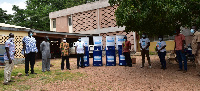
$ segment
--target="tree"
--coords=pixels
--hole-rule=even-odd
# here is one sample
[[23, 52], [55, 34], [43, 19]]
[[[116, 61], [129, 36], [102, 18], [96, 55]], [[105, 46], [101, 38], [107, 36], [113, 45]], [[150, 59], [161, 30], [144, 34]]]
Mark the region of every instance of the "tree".
[[126, 26], [125, 31], [128, 32], [132, 31], [149, 33], [147, 34], [152, 35], [172, 35], [177, 27], [183, 26], [190, 27], [193, 25], [195, 25], [199, 26], [200, 24], [200, 17], [199, 19], [200, 11], [200, 1], [198, 0], [109, 0], [110, 5], [118, 5], [118, 7], [115, 13], [117, 24], [119, 26]]
[[0, 9], [0, 23], [10, 23], [12, 18], [12, 15], [8, 14], [6, 14], [7, 11], [2, 9], [1, 7]]
[[52, 12], [68, 8], [78, 5], [83, 4], [85, 3], [95, 1], [93, 0], [27, 0], [26, 3], [27, 4], [26, 9], [19, 9], [19, 7], [17, 6], [13, 6], [13, 10], [15, 11], [13, 20], [16, 26], [17, 25], [22, 26], [35, 29], [47, 31], [50, 31], [50, 26], [49, 13]]

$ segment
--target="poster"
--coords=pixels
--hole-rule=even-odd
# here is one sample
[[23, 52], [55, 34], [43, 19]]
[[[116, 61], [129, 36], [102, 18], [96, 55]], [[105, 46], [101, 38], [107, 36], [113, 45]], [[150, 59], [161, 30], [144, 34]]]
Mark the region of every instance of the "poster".
[[120, 60], [125, 60], [125, 56], [124, 55], [120, 55]]
[[89, 37], [81, 37], [81, 42], [82, 40], [85, 44], [85, 46], [89, 46]]
[[114, 62], [114, 56], [107, 56], [107, 61], [110, 62]]
[[101, 61], [101, 56], [94, 56], [94, 61]]
[[106, 36], [106, 46], [115, 46], [115, 36]]
[[95, 46], [102, 46], [103, 45], [102, 42], [102, 36], [93, 36], [94, 47]]
[[123, 45], [122, 44], [124, 40], [125, 35], [117, 35], [116, 38], [116, 42], [117, 46], [119, 45]]

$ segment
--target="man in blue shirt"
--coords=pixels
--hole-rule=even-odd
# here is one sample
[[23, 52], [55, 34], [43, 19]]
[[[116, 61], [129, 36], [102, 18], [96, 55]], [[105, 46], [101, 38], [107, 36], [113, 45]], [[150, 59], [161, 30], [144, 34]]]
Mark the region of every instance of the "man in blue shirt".
[[4, 83], [2, 84], [6, 85], [9, 85], [9, 82], [13, 82], [11, 79], [11, 73], [13, 69], [14, 65], [14, 61], [13, 63], [15, 53], [15, 49], [14, 38], [14, 34], [10, 33], [9, 35], [9, 39], [5, 42], [5, 46], [6, 52], [4, 54], [4, 61], [5, 59], [4, 63], [5, 61], [4, 77]]
[[30, 31], [28, 32], [28, 36], [24, 37], [22, 41], [23, 42], [23, 46], [25, 59], [25, 70], [26, 76], [29, 76], [28, 72], [29, 70], [29, 62], [30, 60], [31, 70], [31, 74], [36, 74], [34, 71], [35, 58], [35, 54], [39, 51], [38, 50], [36, 46], [36, 41], [34, 37], [32, 37], [33, 33], [34, 32]]

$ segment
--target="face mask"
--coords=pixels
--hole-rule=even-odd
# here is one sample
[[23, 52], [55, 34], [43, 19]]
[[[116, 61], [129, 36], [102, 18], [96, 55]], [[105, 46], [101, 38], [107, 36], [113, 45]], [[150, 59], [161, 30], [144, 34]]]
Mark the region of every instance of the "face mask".
[[126, 39], [123, 40], [126, 41]]
[[63, 42], [66, 42], [66, 40], [63, 40]]
[[159, 38], [159, 41], [162, 41], [162, 38]]
[[80, 41], [81, 41], [81, 39], [77, 39]]
[[146, 35], [142, 35], [143, 39], [145, 36]]
[[195, 32], [194, 29], [191, 29], [191, 33], [194, 33]]
[[34, 34], [30, 33], [30, 37], [31, 36]]
[[10, 38], [10, 40], [14, 41], [14, 38]]

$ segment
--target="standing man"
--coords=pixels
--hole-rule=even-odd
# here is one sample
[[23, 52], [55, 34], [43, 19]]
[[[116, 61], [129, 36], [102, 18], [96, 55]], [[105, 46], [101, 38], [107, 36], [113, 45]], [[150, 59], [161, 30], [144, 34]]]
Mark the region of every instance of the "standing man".
[[2, 84], [7, 85], [9, 85], [9, 82], [15, 82], [11, 80], [11, 73], [13, 69], [14, 65], [14, 61], [15, 49], [14, 38], [14, 34], [10, 33], [9, 35], [9, 39], [5, 42], [5, 46], [6, 52], [4, 54], [5, 70], [4, 68], [4, 83]]
[[45, 42], [44, 40], [40, 45], [40, 50], [42, 54], [42, 72], [49, 71], [50, 71], [50, 60], [51, 56], [50, 51], [50, 45], [49, 41], [48, 43], [49, 39], [47, 35], [45, 38]]
[[63, 42], [60, 43], [60, 47], [62, 59], [61, 66], [61, 70], [64, 70], [64, 62], [66, 58], [66, 67], [68, 70], [72, 70], [70, 68], [69, 57], [70, 53], [69, 55], [69, 43], [66, 42], [66, 37], [65, 39], [64, 37]]
[[200, 33], [198, 33], [197, 28], [196, 26], [193, 26], [191, 30], [191, 32], [193, 35], [192, 46], [191, 44], [192, 48], [192, 54], [196, 55], [195, 56], [196, 69], [197, 69], [199, 77], [200, 75]]
[[130, 56], [131, 45], [130, 41], [127, 41], [127, 37], [125, 35], [124, 39], [124, 43], [123, 41], [122, 47], [123, 51], [122, 49], [122, 54], [124, 54], [127, 65], [127, 66], [132, 67], [132, 64]]
[[164, 42], [163, 40], [163, 36], [159, 36], [159, 38], [158, 36], [159, 42], [157, 42], [156, 46], [156, 50], [158, 53], [158, 55], [160, 59], [161, 65], [161, 69], [165, 70], [166, 68], [166, 62], [165, 58], [166, 54], [166, 48], [165, 50], [166, 44], [165, 40]]
[[83, 57], [85, 53], [85, 44], [82, 40], [81, 42], [81, 38], [79, 36], [78, 40], [75, 45], [76, 47], [75, 48], [75, 52], [77, 55], [77, 69], [79, 69], [79, 65], [80, 59], [81, 57], [81, 68], [82, 68], [86, 67], [84, 65], [84, 61]]
[[142, 60], [142, 64], [141, 68], [145, 67], [144, 66], [145, 60], [145, 54], [146, 56], [148, 61], [149, 67], [150, 68], [151, 68], [151, 64], [149, 54], [149, 50], [150, 42], [149, 38], [146, 38], [146, 34], [144, 33], [143, 32], [142, 37], [139, 42], [141, 50]]
[[30, 31], [28, 32], [28, 36], [24, 37], [22, 41], [23, 41], [23, 45], [25, 60], [25, 70], [26, 76], [29, 76], [29, 72], [28, 74], [29, 70], [29, 62], [30, 60], [31, 70], [31, 74], [38, 74], [34, 72], [35, 57], [35, 55], [38, 51], [37, 47], [36, 46], [36, 41], [34, 37], [32, 37], [33, 33], [34, 32]]
[[185, 39], [184, 35], [180, 34], [180, 28], [177, 28], [176, 31], [175, 42], [175, 46], [174, 50], [176, 53], [177, 59], [178, 57], [179, 65], [179, 70], [177, 71], [182, 71], [183, 69], [182, 65], [182, 61], [184, 61], [184, 71], [182, 72], [186, 73], [187, 71], [187, 62], [184, 50], [185, 40]]

